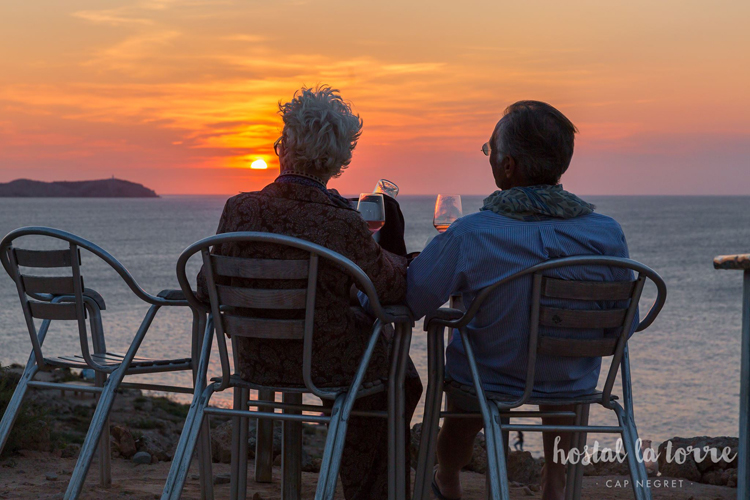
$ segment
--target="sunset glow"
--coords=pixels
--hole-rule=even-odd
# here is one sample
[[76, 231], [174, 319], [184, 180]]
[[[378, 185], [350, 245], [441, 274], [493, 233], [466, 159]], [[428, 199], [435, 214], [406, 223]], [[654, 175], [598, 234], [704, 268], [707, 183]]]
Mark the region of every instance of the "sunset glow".
[[252, 162], [250, 168], [253, 169], [264, 170], [268, 168], [268, 167], [265, 161], [261, 159], [259, 159]]
[[[340, 90], [364, 120], [364, 131], [349, 169], [331, 185], [347, 193], [358, 193], [382, 177], [394, 180], [404, 194], [435, 193], [446, 189], [466, 194], [486, 194], [494, 188], [486, 159], [479, 151], [507, 105], [522, 98], [547, 101], [561, 110], [580, 128], [573, 165], [564, 179], [566, 187], [585, 194], [717, 194], [750, 192], [750, 67], [749, 2], [737, 0], [710, 4], [695, 0], [636, 1], [618, 4], [591, 1], [490, 3], [301, 1], [255, 2], [195, 0], [115, 0], [106, 2], [41, 0], [33, 2], [5, 2], [0, 13], [0, 179], [77, 180], [115, 176], [144, 184], [160, 193], [232, 193], [260, 188], [278, 176], [278, 160], [272, 148], [282, 129], [277, 106], [302, 86], [326, 83]], [[247, 165], [262, 158], [267, 169]]]

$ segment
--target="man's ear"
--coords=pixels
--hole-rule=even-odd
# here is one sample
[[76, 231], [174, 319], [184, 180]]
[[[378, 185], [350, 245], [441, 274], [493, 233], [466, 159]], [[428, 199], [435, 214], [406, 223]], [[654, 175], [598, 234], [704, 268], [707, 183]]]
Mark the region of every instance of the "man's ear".
[[507, 179], [512, 179], [516, 172], [516, 164], [514, 159], [509, 156], [505, 156], [502, 161], [502, 169], [504, 174]]

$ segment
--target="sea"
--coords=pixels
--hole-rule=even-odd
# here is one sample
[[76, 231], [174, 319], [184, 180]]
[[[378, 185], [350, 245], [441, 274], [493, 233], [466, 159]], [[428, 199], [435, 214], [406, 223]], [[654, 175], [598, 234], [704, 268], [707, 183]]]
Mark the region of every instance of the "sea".
[[[636, 335], [630, 343], [635, 415], [641, 437], [657, 443], [675, 436], [738, 436], [742, 273], [713, 269], [712, 260], [717, 255], [750, 252], [750, 197], [614, 196], [587, 196], [599, 212], [616, 218], [624, 229], [632, 258], [649, 266], [662, 276], [668, 285], [667, 304], [652, 327]], [[0, 235], [22, 226], [46, 226], [66, 230], [98, 244], [116, 257], [145, 289], [154, 294], [164, 289], [178, 288], [174, 264], [182, 250], [195, 241], [214, 234], [226, 196], [165, 196], [153, 199], [64, 199], [0, 198]], [[83, 257], [84, 285], [100, 292], [105, 299], [104, 326], [108, 351], [125, 352], [147, 309], [113, 271], [90, 254]], [[26, 364], [30, 351], [30, 343], [14, 284], [9, 278], [0, 276], [0, 363], [4, 366], [14, 363]], [[158, 358], [190, 356], [190, 313], [181, 307], [161, 310], [138, 355]], [[409, 251], [419, 251], [436, 232], [432, 225], [435, 196], [398, 196], [406, 221], [406, 243]], [[77, 331], [71, 326], [54, 325], [44, 343], [45, 355], [70, 354], [80, 349]], [[426, 385], [426, 342], [421, 321], [414, 327], [411, 355]], [[137, 376], [138, 380], [190, 386], [188, 373]], [[464, 214], [476, 212], [482, 204], [482, 196], [462, 196]], [[612, 412], [592, 408], [591, 423], [615, 423]], [[536, 454], [541, 453], [541, 439], [526, 432], [526, 448]], [[656, 292], [647, 287], [640, 308], [647, 309]], [[231, 394], [219, 394], [214, 400], [217, 405], [231, 405]], [[219, 375], [218, 356], [214, 348], [210, 374]], [[607, 436], [589, 436], [589, 445], [595, 438], [609, 444]], [[421, 422], [422, 410], [420, 405], [412, 423]], [[200, 263], [192, 261], [189, 273], [197, 273]], [[172, 395], [176, 400], [188, 402], [190, 395]]]

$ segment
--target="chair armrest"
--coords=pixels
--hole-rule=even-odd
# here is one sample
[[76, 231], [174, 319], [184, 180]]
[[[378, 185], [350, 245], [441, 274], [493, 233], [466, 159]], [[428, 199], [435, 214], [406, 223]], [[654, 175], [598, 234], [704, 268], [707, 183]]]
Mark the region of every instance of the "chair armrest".
[[750, 270], [750, 254], [739, 254], [737, 255], [728, 255], [718, 256], [714, 258], [713, 263], [715, 269], [740, 270]]
[[414, 323], [413, 316], [410, 309], [404, 305], [390, 305], [386, 306], [383, 306], [383, 310], [388, 317], [389, 322], [399, 323], [404, 322], [410, 323], [413, 327]]
[[90, 288], [84, 288], [83, 295], [92, 299], [96, 302], [100, 310], [105, 310], [106, 308], [105, 302], [103, 298], [99, 293], [94, 290]]
[[450, 323], [463, 317], [465, 312], [457, 309], [445, 308], [441, 308], [430, 313], [425, 317], [424, 326], [424, 330], [427, 331], [432, 324], [436, 324], [444, 326], [451, 326]]
[[186, 297], [181, 289], [167, 289], [163, 290], [157, 294], [158, 297], [163, 298], [169, 300], [186, 300]]

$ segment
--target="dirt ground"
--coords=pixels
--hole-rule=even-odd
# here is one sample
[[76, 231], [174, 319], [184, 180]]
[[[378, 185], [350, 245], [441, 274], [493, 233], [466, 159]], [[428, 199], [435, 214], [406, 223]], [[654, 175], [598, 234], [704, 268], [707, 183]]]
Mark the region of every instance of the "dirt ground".
[[[56, 454], [45, 452], [23, 452], [19, 455], [0, 462], [0, 499], [61, 499], [76, 461], [71, 458], [61, 458]], [[113, 484], [109, 489], [98, 486], [98, 475], [96, 462], [92, 467], [81, 498], [88, 500], [111, 498], [150, 500], [159, 498], [170, 466], [169, 462], [146, 465], [135, 465], [131, 460], [113, 459]], [[655, 477], [652, 489], [654, 499], [695, 500], [736, 500], [737, 489]], [[632, 490], [627, 477], [607, 476], [603, 477], [584, 477], [583, 500], [616, 500], [633, 498]], [[250, 460], [247, 493], [247, 498], [257, 500], [280, 500], [280, 468], [274, 467], [274, 482], [266, 484], [255, 483], [252, 478], [253, 464]], [[485, 476], [465, 471], [462, 475], [466, 499], [484, 499]], [[183, 499], [200, 499], [199, 482], [197, 478], [197, 465], [194, 461], [183, 491]], [[313, 499], [318, 474], [303, 473], [302, 499]], [[541, 494], [518, 486], [511, 489], [511, 499], [539, 499]], [[215, 489], [215, 499], [229, 499], [229, 484], [216, 484]], [[213, 464], [213, 475], [229, 475], [229, 464]], [[337, 491], [336, 499], [344, 499], [340, 486]]]

